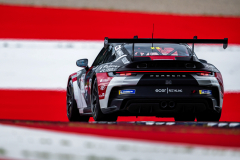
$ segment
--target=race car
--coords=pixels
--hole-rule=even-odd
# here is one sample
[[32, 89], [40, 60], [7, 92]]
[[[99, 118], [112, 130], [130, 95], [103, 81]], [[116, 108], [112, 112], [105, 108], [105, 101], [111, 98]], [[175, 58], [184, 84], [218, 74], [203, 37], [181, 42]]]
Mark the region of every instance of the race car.
[[168, 117], [174, 117], [176, 121], [194, 121], [195, 117], [199, 121], [219, 121], [222, 109], [224, 93], [224, 89], [222, 76], [219, 70], [213, 65], [204, 60], [198, 58], [194, 51], [194, 43], [222, 43], [225, 50], [228, 44], [228, 39], [197, 39], [196, 35], [193, 39], [141, 39], [136, 36], [132, 39], [104, 39], [104, 45], [91, 66], [88, 66], [88, 59], [83, 59], [77, 60], [76, 65], [83, 68], [69, 76], [67, 86], [67, 116], [70, 121], [89, 121], [91, 115], [95, 121], [116, 121], [119, 116], [145, 116]]

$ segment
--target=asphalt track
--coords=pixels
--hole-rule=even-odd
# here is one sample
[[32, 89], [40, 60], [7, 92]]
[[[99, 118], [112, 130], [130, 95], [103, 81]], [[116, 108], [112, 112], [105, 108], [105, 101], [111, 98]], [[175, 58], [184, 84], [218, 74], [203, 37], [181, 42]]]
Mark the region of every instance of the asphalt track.
[[240, 148], [240, 123], [234, 122], [227, 122], [229, 123], [222, 122], [218, 123], [210, 122], [149, 122], [91, 122], [87, 123], [73, 122], [57, 122], [35, 121], [29, 121], [7, 120], [0, 120], [0, 124], [5, 125], [17, 126], [30, 128], [35, 129], [41, 129], [60, 132], [69, 133], [89, 135], [112, 138], [119, 138], [140, 140], [144, 140], [158, 142], [169, 142], [200, 145], [213, 146], [229, 147]]

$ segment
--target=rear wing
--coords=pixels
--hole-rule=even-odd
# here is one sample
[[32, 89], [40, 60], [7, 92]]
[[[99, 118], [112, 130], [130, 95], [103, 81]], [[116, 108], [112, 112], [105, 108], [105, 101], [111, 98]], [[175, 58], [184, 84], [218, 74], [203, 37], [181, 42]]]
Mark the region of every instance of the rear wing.
[[220, 39], [196, 39], [196, 36], [194, 37], [195, 39], [138, 39], [137, 36], [134, 36], [134, 39], [110, 39], [107, 37], [105, 37], [104, 42], [104, 46], [106, 49], [110, 42], [111, 43], [194, 43], [211, 44], [223, 44], [223, 48], [226, 49], [228, 45], [228, 38]]

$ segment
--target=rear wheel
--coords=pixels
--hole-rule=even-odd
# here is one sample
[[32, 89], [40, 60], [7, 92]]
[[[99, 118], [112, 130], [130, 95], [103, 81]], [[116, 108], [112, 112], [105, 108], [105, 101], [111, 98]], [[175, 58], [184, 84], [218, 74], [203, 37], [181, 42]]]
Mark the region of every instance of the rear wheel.
[[100, 108], [99, 100], [98, 91], [97, 79], [95, 78], [93, 85], [91, 97], [92, 114], [94, 120], [97, 121], [116, 121], [118, 117], [115, 115], [109, 115], [103, 114]]
[[182, 114], [178, 115], [174, 117], [175, 121], [194, 121], [195, 119], [195, 115], [191, 114]]
[[77, 108], [77, 104], [74, 98], [73, 85], [71, 80], [70, 80], [67, 87], [67, 103], [66, 107], [67, 111], [67, 116], [70, 122], [71, 121], [75, 121], [88, 122], [90, 117], [86, 116], [81, 116], [79, 112], [79, 109]]
[[218, 122], [219, 121], [221, 116], [221, 112], [219, 113], [212, 111], [214, 112], [206, 112], [199, 114], [196, 116], [198, 122], [199, 121], [207, 121]]

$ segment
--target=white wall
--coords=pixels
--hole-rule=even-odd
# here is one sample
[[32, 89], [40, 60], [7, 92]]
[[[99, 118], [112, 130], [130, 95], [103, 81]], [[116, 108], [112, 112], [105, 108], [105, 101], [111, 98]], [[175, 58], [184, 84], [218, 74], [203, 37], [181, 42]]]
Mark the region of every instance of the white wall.
[[[26, 40], [10, 40], [2, 39], [0, 42], [0, 88], [25, 89], [65, 89], [68, 77], [72, 73], [78, 71], [80, 68], [76, 66], [76, 60], [83, 58], [88, 58], [90, 66], [103, 46], [103, 41], [48, 41]], [[208, 46], [196, 46], [195, 50], [199, 58], [205, 59], [210, 63], [214, 64], [222, 73], [224, 79], [225, 91], [235, 91], [240, 90], [240, 62], [239, 64], [240, 56], [240, 46], [229, 46], [225, 51], [221, 45], [215, 46], [216, 45]]]

